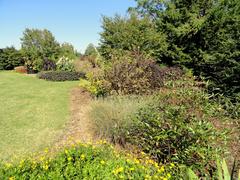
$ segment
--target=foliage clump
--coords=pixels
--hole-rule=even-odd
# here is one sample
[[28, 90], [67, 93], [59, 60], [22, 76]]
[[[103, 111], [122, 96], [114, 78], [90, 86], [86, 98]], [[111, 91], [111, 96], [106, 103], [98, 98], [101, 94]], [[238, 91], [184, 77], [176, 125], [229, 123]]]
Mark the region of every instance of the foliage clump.
[[46, 57], [43, 61], [43, 65], [42, 70], [45, 71], [52, 71], [56, 70], [56, 63], [54, 61], [50, 60], [47, 58]]
[[[122, 95], [133, 94], [137, 95], [144, 94], [151, 94], [159, 90], [163, 86], [165, 81], [169, 80], [178, 79], [183, 75], [183, 71], [177, 67], [173, 67], [169, 68], [167, 67], [161, 68], [154, 60], [150, 59], [144, 55], [133, 52], [121, 57], [117, 56], [111, 62], [106, 65], [100, 73], [88, 73], [87, 78], [88, 82], [80, 82], [81, 86], [88, 90], [92, 93], [96, 95]], [[95, 89], [95, 92], [91, 91], [91, 89]]]
[[29, 71], [35, 72], [39, 71], [44, 70], [44, 63], [45, 59], [47, 59], [52, 62], [56, 63], [59, 58], [63, 56], [65, 56], [71, 58], [75, 58], [75, 51], [72, 45], [68, 43], [64, 43], [62, 44], [58, 43], [54, 36], [49, 30], [45, 29], [41, 30], [42, 29], [31, 29], [27, 28], [23, 33], [23, 37], [21, 39], [22, 50], [25, 63]]
[[17, 50], [13, 47], [5, 47], [7, 48], [0, 49], [0, 70], [11, 70], [18, 66], [20, 66], [24, 64], [24, 62], [23, 57], [21, 52]]
[[85, 74], [80, 72], [76, 72], [62, 71], [47, 71], [45, 72], [43, 71], [39, 73], [38, 72], [37, 77], [40, 79], [44, 79], [50, 81], [76, 81], [80, 79], [80, 78], [84, 78], [85, 76]]
[[138, 7], [130, 9], [130, 17], [125, 18], [118, 16], [111, 18], [103, 17], [103, 31], [101, 34], [101, 40], [100, 53], [109, 61], [112, 55], [116, 51], [121, 52], [137, 50], [148, 54], [161, 63], [169, 65], [179, 65], [193, 69], [194, 74], [210, 81], [209, 91], [218, 94], [222, 94], [231, 98], [233, 102], [239, 101], [240, 87], [240, 63], [239, 59], [240, 51], [240, 46], [239, 42], [240, 36], [240, 13], [240, 0], [234, 0], [229, 1], [225, 0], [203, 0], [199, 1], [179, 0], [175, 0], [171, 1], [167, 0], [158, 1], [154, 0], [136, 0]]
[[97, 128], [95, 131], [105, 137], [110, 139], [114, 142], [124, 145], [131, 144], [136, 145], [158, 162], [166, 163], [174, 161], [179, 164], [190, 167], [199, 172], [203, 176], [210, 173], [215, 167], [214, 160], [216, 155], [224, 152], [225, 134], [222, 130], [217, 129], [213, 126], [212, 119], [225, 118], [226, 120], [225, 111], [222, 105], [211, 101], [207, 93], [199, 87], [199, 83], [194, 81], [194, 79], [185, 75], [180, 79], [172, 81], [168, 81], [164, 83], [164, 87], [159, 92], [149, 96], [131, 97], [126, 96], [116, 98], [110, 97], [103, 100], [100, 99], [92, 105], [91, 113], [91, 117]]
[[[15, 164], [8, 163], [4, 164], [0, 164], [0, 177], [6, 179], [77, 179], [141, 179], [151, 178], [158, 179], [171, 178], [175, 166], [174, 164], [168, 165], [162, 165], [144, 157], [140, 159], [115, 152], [110, 145], [106, 144], [106, 141], [99, 141], [97, 145], [89, 144], [81, 144], [75, 145], [71, 148], [66, 148], [57, 153], [54, 157], [49, 157], [49, 154], [43, 154], [38, 158], [34, 157], [25, 159]], [[46, 149], [46, 153], [48, 153], [48, 149]]]
[[69, 57], [62, 56], [64, 57], [62, 57], [58, 60], [56, 64], [57, 66], [57, 70], [62, 71], [67, 71], [74, 72], [75, 70], [74, 62], [73, 60], [68, 58]]

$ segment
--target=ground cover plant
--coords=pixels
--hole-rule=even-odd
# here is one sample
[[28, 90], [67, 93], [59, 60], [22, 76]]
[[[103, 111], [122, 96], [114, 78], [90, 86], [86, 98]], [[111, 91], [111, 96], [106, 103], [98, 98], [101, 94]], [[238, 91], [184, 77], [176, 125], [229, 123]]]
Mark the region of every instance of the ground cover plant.
[[57, 83], [40, 80], [33, 76], [29, 76], [7, 71], [0, 71], [0, 100], [0, 127], [1, 125], [0, 134], [1, 139], [0, 144], [0, 159], [7, 159], [11, 158], [15, 155], [23, 155], [30, 151], [36, 151], [49, 145], [53, 142], [64, 126], [69, 117], [69, 105], [70, 89], [77, 85], [76, 82], [71, 82]]
[[23, 160], [17, 163], [11, 164], [12, 163], [1, 164], [0, 169], [0, 177], [7, 179], [52, 179], [140, 179], [171, 179], [175, 164], [163, 165], [157, 163], [145, 156], [140, 158], [114, 151], [113, 148], [104, 141], [99, 141], [96, 146], [90, 143], [73, 145], [71, 148], [67, 147], [61, 150], [53, 157], [49, 156], [47, 152], [48, 150], [38, 158], [32, 157]]

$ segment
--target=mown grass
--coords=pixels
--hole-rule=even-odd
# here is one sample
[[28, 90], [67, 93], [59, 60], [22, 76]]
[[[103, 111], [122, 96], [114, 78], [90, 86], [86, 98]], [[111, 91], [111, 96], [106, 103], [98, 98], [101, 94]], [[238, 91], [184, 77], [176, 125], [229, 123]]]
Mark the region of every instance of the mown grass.
[[52, 144], [61, 131], [70, 114], [69, 111], [69, 105], [70, 89], [78, 84], [75, 82], [49, 82], [42, 80], [40, 80], [33, 76], [23, 75], [8, 71], [0, 71], [0, 139], [1, 137], [0, 146], [0, 159], [7, 160], [11, 157], [23, 155], [32, 151], [37, 151]]

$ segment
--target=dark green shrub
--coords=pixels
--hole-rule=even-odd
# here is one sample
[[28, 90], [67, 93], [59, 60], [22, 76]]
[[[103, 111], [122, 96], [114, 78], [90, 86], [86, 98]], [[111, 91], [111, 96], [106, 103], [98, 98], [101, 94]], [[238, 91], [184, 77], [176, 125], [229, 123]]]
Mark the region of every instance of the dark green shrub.
[[85, 76], [85, 74], [80, 72], [76, 72], [60, 71], [51, 71], [47, 72], [41, 72], [37, 74], [37, 76], [39, 79], [43, 79], [51, 81], [76, 81], [80, 79], [80, 78], [84, 78]]
[[24, 63], [21, 53], [13, 47], [6, 47], [8, 48], [0, 49], [0, 70], [10, 70], [14, 69], [14, 67], [20, 66], [24, 64]]

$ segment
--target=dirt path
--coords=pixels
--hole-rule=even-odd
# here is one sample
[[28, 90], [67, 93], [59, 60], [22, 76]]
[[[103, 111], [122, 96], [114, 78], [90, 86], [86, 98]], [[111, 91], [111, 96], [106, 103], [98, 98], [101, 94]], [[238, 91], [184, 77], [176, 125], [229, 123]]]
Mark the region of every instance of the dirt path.
[[71, 92], [70, 106], [71, 110], [70, 108], [71, 113], [70, 120], [66, 123], [65, 128], [62, 134], [59, 138], [57, 142], [57, 146], [61, 146], [69, 144], [69, 142], [89, 142], [93, 140], [93, 135], [91, 129], [91, 124], [89, 118], [87, 117], [87, 113], [90, 107], [89, 103], [90, 105], [91, 98], [89, 94], [81, 89], [82, 88], [73, 88]]

